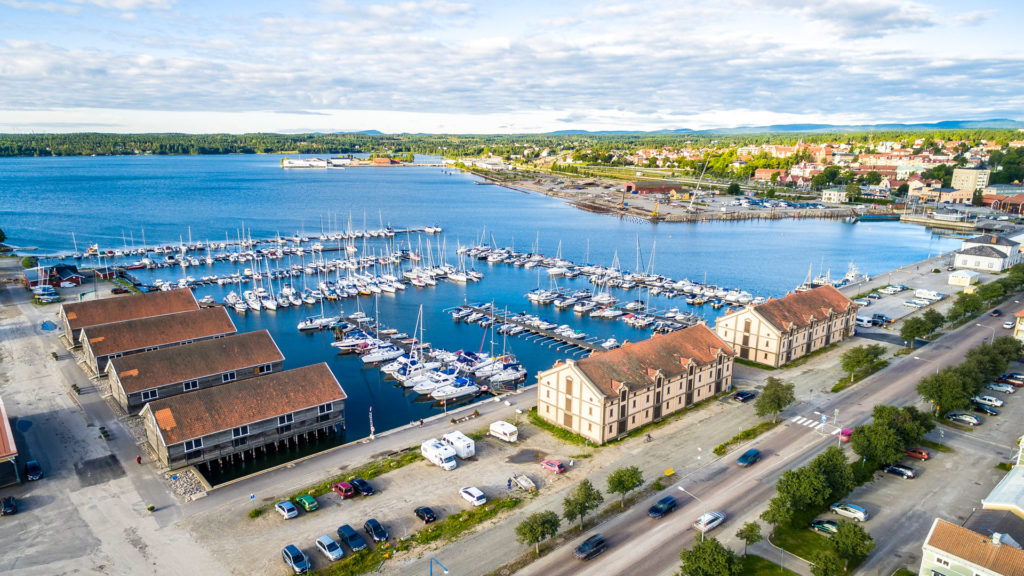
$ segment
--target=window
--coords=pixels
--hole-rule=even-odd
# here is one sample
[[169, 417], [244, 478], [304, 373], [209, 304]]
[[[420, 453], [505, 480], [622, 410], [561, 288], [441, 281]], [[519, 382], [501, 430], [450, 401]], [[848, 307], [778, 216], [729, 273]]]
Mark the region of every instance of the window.
[[546, 391], [546, 398], [550, 399], [551, 395], [551, 391], [550, 389]]
[[289, 413], [278, 417], [278, 424], [280, 425], [291, 424], [293, 421], [293, 414]]
[[232, 430], [232, 438], [238, 438], [246, 436], [249, 434], [249, 429], [248, 425], [242, 425], [244, 426], [237, 427]]
[[144, 351], [148, 352], [149, 351], [154, 351], [158, 349], [158, 347], [146, 347]]
[[158, 391], [155, 389], [152, 390], [146, 390], [141, 393], [142, 401], [146, 402], [158, 398]]
[[183, 391], [186, 392], [198, 389], [199, 385], [199, 380], [192, 380], [183, 383]]
[[258, 374], [263, 374], [272, 372], [272, 364], [266, 364], [261, 366], [257, 367], [256, 372]]
[[317, 418], [317, 422], [320, 423], [325, 422], [331, 419], [333, 415], [332, 413], [326, 413], [324, 414], [319, 414]]
[[277, 428], [277, 433], [280, 434], [285, 434], [291, 431], [292, 427], [291, 423], [286, 425], [279, 425]]
[[235, 371], [233, 371], [222, 374], [222, 382], [225, 383], [237, 380], [237, 376]]
[[333, 411], [333, 403], [327, 403], [322, 405], [318, 406], [318, 413], [323, 414], [328, 413]]
[[588, 407], [588, 415], [591, 416], [593, 415], [593, 409], [592, 407]]
[[235, 438], [232, 443], [233, 447], [239, 447], [247, 444], [247, 438], [245, 437], [241, 437], [239, 438]]
[[941, 557], [937, 556], [936, 556], [935, 560], [937, 564], [947, 567], [949, 567], [949, 562]]
[[573, 382], [572, 378], [567, 378], [565, 384], [565, 394], [568, 395], [572, 395], [573, 386]]
[[184, 442], [184, 448], [186, 452], [190, 452], [194, 450], [202, 448], [203, 444], [201, 438], [197, 438], [193, 440], [188, 440]]

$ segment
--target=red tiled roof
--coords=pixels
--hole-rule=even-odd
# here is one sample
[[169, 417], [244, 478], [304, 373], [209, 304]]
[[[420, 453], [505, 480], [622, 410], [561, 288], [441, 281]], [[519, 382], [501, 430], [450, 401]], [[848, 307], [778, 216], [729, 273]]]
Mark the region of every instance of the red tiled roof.
[[120, 352], [130, 351], [219, 335], [235, 333], [236, 329], [223, 306], [190, 311], [149, 317], [86, 327], [81, 336], [83, 343], [87, 338], [94, 355], [98, 357]]
[[72, 330], [77, 330], [87, 326], [124, 321], [139, 318], [200, 309], [190, 289], [177, 289], [135, 295], [67, 303], [62, 304], [62, 313], [67, 319]]
[[129, 394], [165, 385], [283, 361], [283, 355], [266, 329], [219, 338], [203, 340], [182, 346], [177, 346], [111, 359], [110, 365], [117, 373], [122, 389]]
[[13, 432], [2, 399], [0, 399], [0, 462], [10, 461], [18, 455], [17, 447], [13, 436]]
[[805, 292], [787, 294], [782, 299], [771, 300], [755, 307], [755, 311], [771, 324], [784, 332], [797, 328], [805, 327], [811, 324], [812, 320], [821, 320], [828, 317], [830, 313], [839, 314], [846, 313], [854, 303], [832, 286], [821, 286]]
[[975, 565], [983, 567], [995, 573], [1007, 576], [1024, 574], [1024, 551], [1007, 544], [995, 545], [989, 537], [941, 519], [936, 519], [928, 538], [926, 544]]
[[[325, 362], [238, 381], [152, 401], [142, 411], [151, 413], [156, 420], [164, 445], [171, 445], [232, 428], [261, 421], [326, 403], [344, 400], [347, 396]], [[335, 412], [340, 411], [342, 407], [334, 407]]]
[[665, 379], [671, 379], [683, 373], [691, 360], [699, 366], [716, 361], [719, 353], [734, 356], [733, 350], [703, 323], [688, 328], [666, 334], [657, 334], [646, 340], [634, 343], [628, 343], [615, 350], [597, 353], [576, 363], [580, 370], [607, 396], [616, 396], [618, 383], [626, 383], [636, 387], [642, 387], [653, 383], [656, 372], [660, 370]]

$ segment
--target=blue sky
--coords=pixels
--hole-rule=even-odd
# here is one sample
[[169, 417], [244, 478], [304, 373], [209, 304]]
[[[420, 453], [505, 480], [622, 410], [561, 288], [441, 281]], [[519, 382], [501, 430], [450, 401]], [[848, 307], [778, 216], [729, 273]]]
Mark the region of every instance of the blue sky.
[[978, 3], [918, 0], [819, 0], [533, 1], [411, 0], [398, 2], [337, 0], [273, 2], [150, 0], [0, 0], [0, 132], [77, 131], [137, 132], [146, 131], [211, 132], [377, 130], [388, 132], [534, 132], [573, 128], [597, 130], [643, 130], [821, 122], [842, 124], [1005, 117], [1024, 120], [1024, 61], [1016, 28], [1024, 18], [1024, 3], [1005, 1]]

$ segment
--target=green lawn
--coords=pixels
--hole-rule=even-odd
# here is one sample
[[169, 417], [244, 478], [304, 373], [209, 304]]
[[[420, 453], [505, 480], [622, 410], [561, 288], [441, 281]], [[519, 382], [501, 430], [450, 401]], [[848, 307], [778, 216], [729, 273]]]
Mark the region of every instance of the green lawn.
[[801, 558], [808, 559], [814, 551], [823, 549], [828, 544], [828, 538], [806, 527], [797, 528], [791, 527], [776, 526], [771, 538], [772, 543]]
[[794, 572], [784, 568], [775, 563], [756, 555], [748, 554], [743, 560], [743, 576], [797, 576]]

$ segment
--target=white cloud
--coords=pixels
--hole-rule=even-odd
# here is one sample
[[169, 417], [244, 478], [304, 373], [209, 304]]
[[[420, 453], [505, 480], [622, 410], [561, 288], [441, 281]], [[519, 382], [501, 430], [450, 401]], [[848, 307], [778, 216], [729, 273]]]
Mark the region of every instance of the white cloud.
[[977, 10], [970, 12], [964, 13], [956, 16], [955, 21], [959, 26], [974, 26], [986, 21], [989, 20], [992, 15], [992, 11], [986, 10]]

